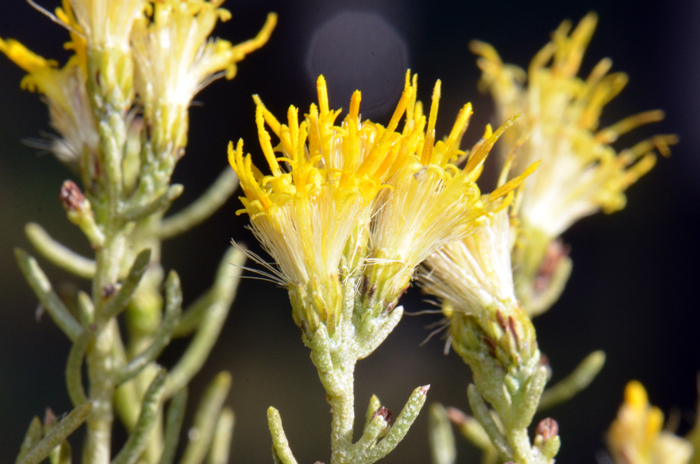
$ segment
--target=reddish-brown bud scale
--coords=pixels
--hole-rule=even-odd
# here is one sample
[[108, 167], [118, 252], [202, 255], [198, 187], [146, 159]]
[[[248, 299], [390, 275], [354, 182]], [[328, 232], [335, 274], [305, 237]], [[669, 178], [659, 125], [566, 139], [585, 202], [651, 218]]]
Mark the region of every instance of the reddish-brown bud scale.
[[373, 413], [372, 418], [373, 419], [378, 416], [381, 416], [387, 423], [391, 423], [392, 419], [392, 414], [390, 410], [382, 406], [378, 410]]
[[112, 296], [116, 292], [117, 288], [115, 284], [108, 284], [103, 287], [102, 293], [102, 297], [104, 298], [108, 298]]
[[571, 250], [570, 246], [563, 243], [562, 239], [557, 239], [548, 245], [545, 256], [535, 280], [534, 287], [536, 291], [541, 293], [548, 287], [551, 280], [558, 268], [562, 260], [568, 256]]
[[496, 313], [497, 320], [499, 324], [502, 328], [503, 330], [507, 330], [508, 329], [508, 325], [504, 315], [503, 314], [500, 310], [497, 310]]
[[69, 212], [72, 211], [83, 211], [85, 207], [85, 198], [81, 190], [76, 183], [70, 180], [66, 180], [63, 184], [60, 191], [59, 198], [64, 209]]
[[536, 429], [536, 435], [541, 435], [545, 441], [547, 441], [554, 437], [558, 435], [558, 425], [557, 421], [551, 418], [546, 418], [540, 421]]

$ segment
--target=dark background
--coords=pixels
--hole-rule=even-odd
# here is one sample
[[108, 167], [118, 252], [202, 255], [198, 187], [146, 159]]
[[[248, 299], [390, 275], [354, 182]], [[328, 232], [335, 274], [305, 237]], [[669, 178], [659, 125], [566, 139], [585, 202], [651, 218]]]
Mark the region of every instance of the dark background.
[[[268, 11], [279, 12], [279, 24], [268, 45], [242, 62], [234, 81], [218, 81], [197, 96], [201, 106], [193, 107], [189, 149], [173, 178], [187, 187], [175, 210], [194, 200], [226, 166], [226, 143], [244, 137], [248, 151], [259, 157], [251, 94], [258, 93], [280, 119], [290, 103], [306, 111], [314, 96], [314, 73], [326, 73], [333, 105], [346, 107], [352, 89], [363, 89], [362, 115], [385, 124], [398, 96], [406, 65], [420, 76], [419, 98], [428, 102], [435, 78], [444, 83], [437, 134], [446, 135], [460, 106], [471, 100], [476, 108], [465, 147], [480, 136], [493, 111], [490, 99], [477, 93], [478, 70], [466, 44], [475, 37], [492, 43], [505, 60], [525, 67], [563, 18], [579, 19], [590, 10], [598, 11], [601, 20], [583, 65], [584, 74], [605, 55], [614, 59], [614, 69], [629, 72], [632, 81], [603, 113], [603, 126], [640, 110], [666, 109], [667, 120], [622, 139], [621, 148], [655, 133], [679, 133], [681, 140], [670, 159], [661, 159], [653, 171], [630, 189], [628, 208], [610, 216], [599, 214], [577, 223], [564, 237], [572, 246], [574, 271], [563, 297], [550, 312], [536, 320], [541, 349], [549, 357], [557, 381], [591, 351], [602, 348], [608, 355], [607, 365], [592, 386], [572, 401], [548, 413], [559, 421], [563, 445], [558, 462], [591, 463], [603, 446], [603, 434], [615, 415], [626, 381], [637, 378], [645, 384], [654, 403], [678, 416], [683, 432], [694, 416], [696, 374], [700, 366], [700, 309], [697, 296], [700, 252], [697, 227], [700, 214], [699, 106], [700, 102], [700, 4], [691, 1], [651, 2], [597, 1], [487, 2], [369, 1], [228, 1], [224, 6], [233, 11], [233, 19], [216, 30], [219, 36], [238, 43], [256, 34]], [[23, 144], [22, 139], [50, 132], [46, 109], [37, 96], [19, 90], [22, 72], [2, 56], [0, 70], [0, 462], [13, 462], [30, 418], [50, 406], [59, 414], [71, 407], [64, 387], [64, 367], [70, 345], [47, 317], [35, 321], [36, 299], [21, 277], [12, 252], [15, 245], [30, 249], [22, 228], [29, 221], [39, 222], [56, 238], [88, 256], [90, 251], [78, 230], [67, 221], [57, 198], [62, 181], [72, 176], [57, 160]], [[329, 405], [291, 317], [285, 291], [267, 282], [245, 281], [210, 361], [193, 383], [190, 399], [198, 398], [205, 384], [221, 369], [231, 370], [234, 380], [229, 402], [237, 415], [232, 462], [270, 463], [266, 410], [271, 404], [280, 410], [292, 448], [300, 463], [329, 460]], [[396, 415], [415, 386], [432, 383], [429, 400], [467, 409], [468, 370], [456, 355], [442, 356], [442, 343], [436, 339], [420, 348], [430, 317], [406, 317], [384, 345], [358, 365], [356, 383], [357, 414], [363, 416], [369, 396], [375, 392]], [[253, 244], [246, 217], [235, 217], [239, 201], [233, 198], [212, 220], [164, 246], [164, 266], [179, 270], [188, 302], [207, 288], [217, 263], [231, 238]], [[16, 37], [41, 55], [65, 61], [65, 32], [20, 0], [3, 0], [0, 37]], [[422, 414], [404, 442], [386, 459], [387, 463], [428, 463], [427, 414]], [[402, 301], [408, 312], [429, 307], [414, 288]], [[55, 283], [77, 280], [43, 261], [42, 265]], [[459, 462], [475, 462], [479, 457], [459, 438]], [[186, 345], [178, 342], [166, 352], [163, 362], [169, 366]], [[46, 0], [41, 4], [52, 10], [57, 2]]]

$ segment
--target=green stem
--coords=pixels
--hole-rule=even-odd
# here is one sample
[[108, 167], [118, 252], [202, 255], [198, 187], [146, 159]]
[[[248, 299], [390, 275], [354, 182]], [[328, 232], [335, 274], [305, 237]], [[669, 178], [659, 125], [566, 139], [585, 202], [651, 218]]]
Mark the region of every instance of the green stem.
[[333, 395], [329, 394], [328, 399], [332, 409], [331, 438], [331, 464], [350, 464], [350, 454], [353, 437], [354, 415], [354, 374], [355, 362], [353, 359], [336, 369], [340, 371], [338, 376], [339, 384], [336, 389], [337, 393]]
[[121, 259], [124, 253], [125, 238], [121, 233], [106, 234], [105, 246], [97, 251], [96, 274], [93, 284], [93, 299], [95, 303], [95, 318], [98, 328], [92, 346], [88, 348], [87, 358], [88, 374], [90, 386], [90, 399], [94, 405], [87, 421], [86, 459], [89, 464], [109, 464], [111, 451], [111, 435], [113, 420], [113, 399], [117, 381], [118, 365], [113, 355], [113, 345], [118, 342], [119, 334], [116, 320], [105, 318], [106, 295], [115, 285], [119, 276]]
[[433, 464], [454, 464], [456, 461], [456, 448], [454, 436], [448, 414], [445, 408], [439, 403], [434, 403], [430, 406], [429, 415], [429, 440]]
[[292, 453], [288, 440], [284, 431], [280, 415], [278, 411], [273, 407], [269, 407], [267, 412], [268, 424], [273, 442], [273, 457], [276, 463], [279, 462], [283, 464], [298, 464]]
[[373, 463], [389, 454], [405, 436], [420, 412], [426, 400], [426, 395], [431, 385], [426, 385], [415, 389], [388, 433], [378, 444], [367, 453], [367, 463]]
[[170, 398], [173, 394], [188, 384], [192, 377], [198, 372], [209, 355], [223, 327], [224, 323], [234, 299], [242, 271], [241, 267], [245, 260], [244, 252], [236, 248], [231, 247], [225, 254], [217, 271], [213, 291], [214, 291], [211, 304], [201, 322], [194, 337], [183, 355], [169, 373], [166, 389], [166, 398]]
[[66, 377], [67, 389], [72, 402], [75, 407], [80, 406], [88, 401], [87, 397], [85, 393], [82, 381], [82, 367], [83, 359], [88, 348], [88, 345], [92, 338], [93, 334], [91, 330], [87, 329], [81, 335], [71, 349], [69, 355], [66, 367]]
[[215, 428], [207, 462], [209, 464], [227, 464], [230, 452], [230, 447], [233, 436], [233, 430], [235, 423], [235, 416], [232, 409], [228, 408], [223, 408], [220, 414]]
[[179, 278], [175, 271], [171, 271], [166, 282], [166, 303], [165, 316], [160, 327], [154, 336], [151, 344], [140, 354], [131, 360], [122, 373], [120, 377], [119, 384], [124, 383], [140, 373], [142, 370], [156, 359], [167, 345], [171, 338], [172, 332], [177, 323], [181, 310], [182, 296]]
[[527, 464], [536, 462], [533, 458], [529, 437], [526, 429], [514, 429], [507, 432], [508, 440], [513, 449], [513, 455], [512, 457], [513, 461], [519, 464]]
[[21, 462], [24, 458], [42, 439], [42, 424], [40, 419], [35, 416], [30, 423], [30, 425], [26, 433], [17, 458], [16, 463]]
[[140, 415], [135, 427], [122, 449], [112, 462], [112, 464], [135, 464], [148, 443], [148, 440], [152, 429], [156, 423], [161, 407], [161, 400], [165, 386], [166, 376], [165, 369], [160, 369], [146, 392], [142, 404]]
[[204, 460], [208, 451], [214, 435], [215, 428], [218, 418], [230, 389], [231, 377], [228, 372], [220, 372], [207, 389], [199, 405], [194, 419], [194, 423], [189, 433], [189, 441], [181, 460], [180, 464], [201, 464]]
[[116, 321], [97, 335], [92, 346], [88, 351], [88, 370], [90, 386], [90, 399], [93, 404], [93, 409], [87, 421], [87, 463], [92, 464], [110, 464], [111, 433], [113, 418], [113, 410], [112, 403], [116, 381], [112, 356], [112, 346], [116, 329]]
[[58, 327], [68, 336], [71, 341], [75, 342], [83, 331], [82, 327], [69, 311], [53, 289], [50, 282], [39, 266], [35, 259], [30, 256], [22, 249], [16, 247], [15, 255], [23, 274], [41, 303]]
[[157, 464], [172, 464], [176, 452], [186, 408], [188, 392], [186, 387], [177, 392], [172, 399], [168, 410], [165, 427], [163, 452]]
[[59, 445], [83, 423], [88, 415], [92, 407], [91, 403], [85, 403], [76, 408], [58, 423], [52, 427], [40, 441], [17, 462], [17, 464], [38, 464], [48, 457], [53, 449]]

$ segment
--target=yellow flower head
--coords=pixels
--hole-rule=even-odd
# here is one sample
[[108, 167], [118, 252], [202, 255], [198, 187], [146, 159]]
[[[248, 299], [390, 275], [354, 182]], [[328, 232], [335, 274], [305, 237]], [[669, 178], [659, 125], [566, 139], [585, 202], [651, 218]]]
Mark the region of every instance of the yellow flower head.
[[[470, 234], [441, 248], [430, 255], [423, 263], [419, 276], [419, 281], [424, 292], [437, 297], [442, 304], [444, 314], [449, 322], [454, 346], [462, 354], [469, 350], [464, 347], [469, 344], [468, 339], [474, 338], [471, 324], [465, 322], [467, 318], [477, 321], [486, 337], [493, 341], [495, 346], [507, 339], [505, 335], [509, 331], [519, 338], [523, 346], [536, 347], [535, 333], [527, 316], [518, 303], [515, 293], [511, 260], [511, 253], [517, 231], [517, 219], [509, 201], [488, 219], [484, 221]], [[512, 155], [503, 169], [496, 194], [508, 186], [505, 182], [513, 159]], [[537, 168], [537, 163], [528, 168], [523, 174], [510, 183], [520, 182]]]
[[[348, 114], [340, 125], [334, 125], [340, 111], [329, 110], [325, 79], [318, 79], [319, 106], [313, 105], [303, 122], [299, 122], [296, 108], [290, 107], [287, 125], [280, 123], [257, 99], [257, 118], [260, 142], [272, 175], [264, 175], [253, 166], [249, 155], [244, 157], [241, 143], [229, 149], [230, 162], [238, 174], [245, 196], [241, 199], [257, 237], [279, 265], [280, 279], [289, 289], [295, 307], [315, 307], [315, 316], [331, 327], [336, 322], [340, 304], [339, 269], [349, 239], [370, 227], [368, 248], [363, 251], [368, 267], [365, 285], [374, 299], [383, 305], [393, 302], [408, 283], [415, 267], [429, 254], [452, 238], [458, 238], [472, 230], [476, 221], [498, 205], [520, 180], [514, 180], [490, 196], [482, 197], [475, 182], [487, 153], [505, 127], [493, 134], [487, 130], [486, 140], [468, 155], [464, 170], [451, 163], [464, 154], [458, 147], [472, 110], [469, 104], [463, 108], [451, 133], [445, 141], [434, 142], [434, 131], [440, 87], [438, 82], [428, 123], [416, 98], [416, 82], [408, 73], [403, 94], [387, 127], [361, 120], [359, 113], [360, 91], [353, 94]], [[273, 149], [265, 122], [279, 138], [280, 144]], [[396, 129], [405, 112], [406, 122], [401, 133]], [[297, 321], [314, 319], [312, 314], [295, 316]]]
[[687, 464], [694, 449], [689, 442], [669, 432], [662, 431], [663, 419], [663, 414], [660, 409], [649, 405], [647, 394], [642, 384], [636, 381], [630, 381], [625, 389], [623, 405], [619, 409], [617, 417], [610, 427], [607, 436], [608, 446], [615, 464]]
[[[625, 206], [625, 190], [641, 176], [651, 169], [656, 160], [655, 149], [667, 156], [671, 144], [676, 142], [675, 136], [659, 135], [617, 153], [611, 145], [619, 136], [641, 125], [663, 119], [662, 111], [652, 111], [632, 116], [606, 128], [598, 129], [602, 108], [623, 89], [628, 79], [625, 73], [607, 74], [612, 64], [608, 58], [597, 64], [586, 79], [577, 77], [584, 52], [592, 36], [597, 20], [594, 13], [586, 15], [570, 34], [571, 24], [565, 21], [553, 34], [552, 40], [535, 56], [526, 72], [512, 65], [504, 64], [493, 47], [481, 42], [472, 42], [472, 50], [480, 56], [478, 64], [482, 71], [482, 84], [490, 90], [496, 102], [500, 119], [504, 120], [515, 112], [522, 112], [524, 116], [507, 135], [504, 150], [509, 152], [514, 143], [524, 135], [528, 137], [522, 145], [520, 159], [525, 166], [540, 158], [544, 163], [524, 189], [520, 214], [524, 224], [539, 228], [551, 239], [557, 237], [577, 220], [601, 210], [609, 214]], [[527, 76], [527, 88], [522, 84]]]
[[208, 38], [218, 20], [225, 21], [231, 18], [230, 12], [220, 7], [224, 0], [160, 0], [155, 2], [148, 18], [143, 16], [135, 22], [132, 37], [133, 54], [135, 65], [135, 87], [143, 103], [146, 117], [153, 125], [155, 140], [165, 142], [175, 140], [177, 148], [186, 145], [187, 121], [187, 110], [194, 95], [215, 79], [225, 74], [228, 79], [232, 79], [236, 72], [236, 64], [248, 54], [266, 43], [276, 23], [276, 14], [270, 14], [264, 27], [255, 38], [234, 46], [229, 41]]
[[[300, 327], [303, 321], [313, 327], [321, 321], [332, 330], [338, 322], [340, 299], [339, 266], [345, 245], [356, 227], [368, 223], [372, 210], [372, 205], [392, 158], [391, 145], [381, 143], [384, 134], [393, 134], [391, 128], [385, 129], [370, 122], [361, 122], [359, 114], [360, 92], [353, 95], [348, 114], [339, 126], [334, 123], [340, 111], [329, 110], [325, 79], [321, 76], [318, 81], [319, 106], [313, 105], [303, 121], [299, 121], [297, 108], [289, 107], [287, 124], [282, 124], [257, 100], [256, 116], [260, 143], [271, 172], [264, 177], [252, 163], [250, 155], [243, 156], [242, 140], [236, 148], [229, 146], [229, 161], [238, 175], [245, 197], [241, 197], [244, 207], [240, 212], [249, 213], [254, 233], [279, 266], [279, 279], [289, 288], [294, 308], [295, 320]], [[274, 149], [265, 123], [281, 141]], [[413, 89], [409, 87], [404, 94], [404, 101]], [[396, 118], [401, 118], [402, 108]]]
[[425, 261], [419, 277], [423, 291], [437, 297], [442, 301], [447, 302], [452, 310], [473, 315], [479, 314], [487, 308], [504, 308], [516, 303], [511, 264], [511, 237], [508, 213], [505, 209], [493, 215], [493, 219], [482, 224], [471, 234], [447, 245], [430, 255]]
[[[476, 182], [483, 168], [483, 163], [494, 144], [512, 123], [515, 117], [509, 120], [494, 133], [489, 126], [481, 141], [467, 153], [460, 149], [461, 139], [467, 128], [472, 111], [470, 103], [462, 108], [449, 135], [443, 140], [435, 141], [435, 130], [441, 87], [439, 80], [434, 89], [427, 125], [420, 102], [416, 102], [414, 94], [407, 107], [403, 136], [407, 143], [402, 145], [387, 184], [391, 188], [381, 192], [370, 238], [372, 257], [370, 261], [377, 269], [370, 273], [369, 284], [377, 286], [379, 297], [403, 291], [410, 281], [415, 267], [436, 250], [467, 235], [483, 222], [487, 215], [503, 206], [503, 198], [515, 189], [525, 176], [518, 177], [489, 195], [482, 196]], [[412, 87], [416, 87], [415, 76]]]
[[33, 53], [16, 40], [10, 39], [4, 40], [0, 38], [0, 50], [28, 74], [22, 79], [21, 88], [44, 94], [49, 108], [51, 126], [63, 137], [52, 140], [50, 150], [63, 162], [74, 163], [86, 151], [94, 153], [99, 143], [99, 136], [92, 112], [86, 86], [86, 75], [79, 55], [73, 55], [63, 68], [58, 68], [55, 61], [46, 59]]

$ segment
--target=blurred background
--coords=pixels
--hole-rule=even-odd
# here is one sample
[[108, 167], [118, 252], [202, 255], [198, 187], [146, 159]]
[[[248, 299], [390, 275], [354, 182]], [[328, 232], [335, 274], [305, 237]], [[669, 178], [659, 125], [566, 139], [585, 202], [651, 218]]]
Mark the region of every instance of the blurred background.
[[[631, 83], [603, 112], [603, 126], [636, 112], [664, 108], [667, 120], [624, 137], [620, 149], [655, 133], [678, 133], [681, 140], [670, 159], [661, 159], [653, 171], [630, 189], [628, 205], [622, 212], [585, 218], [564, 235], [571, 245], [574, 270], [564, 295], [551, 311], [535, 320], [541, 349], [550, 360], [556, 381], [566, 375], [591, 351], [603, 348], [608, 356], [606, 366], [593, 385], [570, 402], [547, 412], [559, 422], [563, 445], [558, 462], [589, 463], [601, 459], [605, 431], [617, 412], [627, 380], [638, 379], [648, 388], [651, 400], [676, 419], [683, 434], [695, 415], [696, 376], [700, 366], [699, 242], [700, 208], [700, 3], [688, 1], [628, 3], [622, 0], [453, 2], [417, 0], [308, 0], [304, 1], [228, 0], [224, 6], [233, 12], [233, 20], [219, 26], [215, 34], [237, 43], [255, 35], [269, 10], [279, 12], [279, 24], [268, 45], [244, 60], [234, 81], [218, 80], [201, 93], [192, 109], [189, 148], [173, 179], [185, 185], [185, 193], [174, 205], [175, 211], [197, 198], [226, 166], [227, 141], [245, 138], [247, 150], [260, 158], [251, 95], [257, 92], [272, 112], [282, 118], [291, 103], [306, 111], [315, 97], [315, 77], [322, 72], [328, 80], [332, 107], [346, 107], [353, 89], [363, 90], [362, 115], [385, 124], [400, 93], [406, 66], [419, 74], [419, 98], [428, 102], [436, 78], [443, 81], [437, 136], [446, 135], [460, 106], [471, 100], [476, 111], [465, 141], [465, 148], [478, 138], [494, 113], [490, 97], [477, 93], [478, 70], [466, 44], [475, 37], [493, 44], [505, 61], [525, 67], [563, 18], [578, 21], [588, 10], [598, 11], [600, 22], [583, 65], [584, 75], [605, 55], [614, 59], [613, 71], [628, 71]], [[0, 456], [0, 462], [13, 462], [29, 421], [49, 406], [59, 415], [71, 408], [64, 384], [64, 367], [70, 345], [47, 317], [36, 319], [37, 300], [19, 274], [12, 247], [32, 248], [22, 233], [25, 222], [40, 223], [56, 238], [89, 257], [90, 250], [77, 228], [68, 222], [58, 200], [60, 185], [72, 175], [54, 158], [24, 144], [22, 140], [50, 133], [46, 108], [37, 96], [19, 90], [22, 71], [0, 56]], [[268, 282], [244, 281], [216, 349], [190, 390], [190, 411], [206, 385], [219, 370], [230, 370], [234, 380], [228, 403], [237, 412], [232, 463], [270, 463], [270, 444], [265, 411], [271, 404], [280, 410], [292, 448], [299, 462], [329, 461], [330, 413], [321, 386], [293, 320], [285, 291]], [[428, 399], [467, 410], [468, 369], [454, 353], [443, 356], [443, 342], [436, 338], [419, 348], [436, 316], [406, 317], [385, 343], [356, 369], [356, 411], [362, 417], [372, 392], [396, 415], [415, 386], [432, 384]], [[164, 267], [179, 271], [187, 303], [209, 287], [215, 268], [231, 237], [259, 251], [246, 225], [248, 218], [234, 216], [240, 202], [234, 198], [207, 223], [164, 245]], [[40, 55], [65, 61], [66, 32], [20, 0], [3, 1], [0, 38], [16, 37]], [[430, 459], [427, 437], [427, 415], [425, 411], [386, 463], [427, 463]], [[430, 307], [414, 287], [401, 301], [409, 313]], [[78, 280], [42, 261], [43, 267], [57, 286]], [[476, 462], [478, 455], [458, 436], [459, 462]], [[164, 354], [163, 363], [169, 366], [187, 344], [179, 340]], [[58, 1], [42, 0], [41, 5], [52, 11]]]

